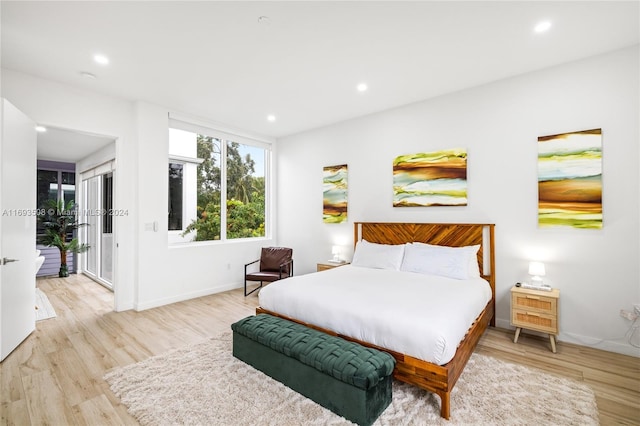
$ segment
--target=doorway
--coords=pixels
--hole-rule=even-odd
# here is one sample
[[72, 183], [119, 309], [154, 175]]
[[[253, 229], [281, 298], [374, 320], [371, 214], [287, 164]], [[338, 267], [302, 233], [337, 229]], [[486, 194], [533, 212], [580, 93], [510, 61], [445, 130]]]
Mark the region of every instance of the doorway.
[[77, 130], [59, 128], [46, 126], [46, 131], [39, 133], [37, 146], [38, 160], [61, 161], [74, 164], [75, 190], [75, 200], [79, 222], [85, 224], [79, 228], [79, 241], [89, 245], [89, 249], [77, 257], [77, 268], [74, 264], [73, 270], [86, 275], [115, 293], [117, 285], [115, 281], [116, 269], [114, 246], [113, 199], [114, 201], [115, 151], [116, 138]]

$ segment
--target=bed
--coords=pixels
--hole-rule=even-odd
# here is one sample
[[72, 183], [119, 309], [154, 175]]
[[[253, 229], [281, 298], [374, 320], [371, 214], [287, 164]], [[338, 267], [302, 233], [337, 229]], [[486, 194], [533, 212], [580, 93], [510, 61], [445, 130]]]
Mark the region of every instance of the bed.
[[[465, 308], [452, 307], [418, 291], [433, 290], [434, 297], [439, 297], [440, 290], [423, 283], [424, 277], [412, 272], [362, 268], [362, 256], [358, 260], [358, 266], [344, 266], [326, 271], [290, 278], [271, 284], [261, 291], [257, 313], [266, 313], [294, 321], [330, 334], [390, 353], [396, 359], [395, 378], [439, 395], [441, 400], [441, 417], [450, 418], [450, 393], [487, 326], [494, 325], [495, 285], [494, 224], [452, 224], [355, 222], [354, 227], [354, 240], [358, 245], [356, 255], [363, 253], [361, 244], [398, 246], [407, 243], [416, 243], [463, 248], [478, 246], [473, 256], [477, 263], [478, 277], [462, 280], [452, 280], [447, 276], [440, 285], [459, 295], [476, 292], [476, 285], [483, 298], [480, 306], [477, 297], [455, 297], [469, 300], [476, 306], [473, 314], [460, 314]], [[435, 345], [414, 345], [423, 337], [449, 328], [442, 325], [462, 321], [463, 326], [445, 338], [437, 333]], [[392, 289], [382, 305], [376, 302], [376, 295], [386, 280], [390, 281], [386, 291]], [[441, 318], [409, 317], [409, 311], [434, 312]], [[362, 287], [351, 286], [349, 280], [369, 283], [364, 292]], [[364, 306], [360, 313], [344, 307]], [[398, 334], [400, 343], [390, 338]], [[430, 324], [435, 324], [432, 330], [426, 328]], [[369, 331], [368, 327], [379, 330]], [[417, 247], [422, 244], [410, 244]], [[467, 319], [459, 320], [466, 315]]]

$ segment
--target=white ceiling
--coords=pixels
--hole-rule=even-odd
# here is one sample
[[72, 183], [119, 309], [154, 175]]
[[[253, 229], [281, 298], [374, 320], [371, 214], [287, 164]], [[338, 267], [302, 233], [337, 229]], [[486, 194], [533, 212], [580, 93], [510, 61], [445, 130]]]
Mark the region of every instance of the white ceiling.
[[76, 131], [71, 131], [67, 129], [63, 129], [48, 127], [45, 133], [38, 133], [37, 140], [37, 158], [40, 160], [48, 160], [66, 162], [75, 162], [84, 158], [111, 143], [116, 143], [113, 138], [94, 135]]
[[[2, 66], [66, 84], [132, 100], [143, 100], [262, 135], [279, 137], [548, 67], [640, 43], [639, 2], [592, 1], [468, 2], [379, 2], [356, 1], [276, 2], [151, 1], [131, 2], [23, 2], [1, 1]], [[535, 34], [532, 27], [541, 20], [550, 20], [553, 27], [545, 34]], [[110, 64], [102, 67], [91, 60], [96, 52], [109, 56]], [[370, 89], [362, 94], [355, 89], [359, 82], [366, 82]], [[79, 75], [83, 71], [97, 75], [94, 80]], [[268, 16], [268, 24], [259, 24], [259, 16]], [[271, 124], [265, 118], [272, 113], [278, 118]]]

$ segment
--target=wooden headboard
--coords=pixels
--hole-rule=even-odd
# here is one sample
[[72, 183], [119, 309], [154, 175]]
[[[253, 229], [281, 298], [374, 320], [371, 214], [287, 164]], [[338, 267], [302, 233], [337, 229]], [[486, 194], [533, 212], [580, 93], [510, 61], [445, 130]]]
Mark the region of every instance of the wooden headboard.
[[[389, 244], [403, 244], [409, 242], [418, 242], [456, 247], [480, 244], [478, 252], [478, 262], [482, 276], [490, 283], [495, 303], [495, 267], [494, 224], [467, 224], [445, 223], [394, 223], [354, 222], [354, 245], [362, 239], [372, 243]], [[494, 325], [493, 318], [490, 325]]]

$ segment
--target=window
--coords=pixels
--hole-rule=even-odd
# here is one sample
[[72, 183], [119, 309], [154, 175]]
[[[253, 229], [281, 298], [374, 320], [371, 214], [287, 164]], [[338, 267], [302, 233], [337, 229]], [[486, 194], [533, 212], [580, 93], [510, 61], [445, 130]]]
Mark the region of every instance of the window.
[[227, 141], [226, 169], [227, 173], [227, 222], [226, 220], [227, 238], [231, 239], [236, 238], [265, 237], [265, 150], [260, 148], [231, 141]]
[[[37, 198], [36, 203], [38, 209], [46, 209], [49, 200], [63, 200], [66, 207], [69, 201], [75, 201], [75, 171], [64, 171], [54, 167], [59, 166], [68, 168], [75, 165], [67, 163], [55, 163], [54, 165], [48, 164], [47, 166], [53, 169], [40, 168], [37, 169]], [[36, 233], [38, 240], [44, 235], [44, 226], [41, 220], [38, 220]]]
[[113, 173], [102, 175], [102, 223], [102, 230], [103, 234], [109, 234], [113, 233]]
[[184, 165], [179, 163], [175, 163], [169, 162], [169, 185], [168, 189], [169, 205], [169, 211], [168, 230], [183, 230], [182, 220], [183, 194], [182, 188], [183, 184], [183, 171]]
[[75, 201], [75, 172], [66, 172], [62, 171], [61, 174], [61, 183], [60, 187], [61, 193], [61, 197], [66, 205], [71, 201]]
[[169, 231], [178, 231], [171, 234], [170, 242], [204, 241], [262, 237], [266, 236], [267, 175], [269, 150], [268, 144], [172, 120], [169, 132], [169, 192], [168, 196], [169, 220]]
[[222, 141], [216, 138], [195, 133], [197, 156], [202, 161], [197, 167], [195, 189], [192, 181], [186, 190], [197, 193], [196, 204], [196, 218], [191, 217], [186, 228], [186, 233], [191, 233], [194, 241], [221, 240], [221, 153]]
[[37, 169], [37, 208], [41, 209], [45, 207], [47, 201], [51, 199], [56, 200], [58, 199], [59, 186], [58, 179], [59, 171]]

